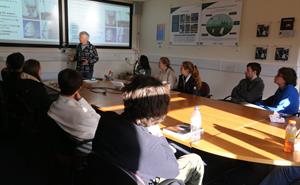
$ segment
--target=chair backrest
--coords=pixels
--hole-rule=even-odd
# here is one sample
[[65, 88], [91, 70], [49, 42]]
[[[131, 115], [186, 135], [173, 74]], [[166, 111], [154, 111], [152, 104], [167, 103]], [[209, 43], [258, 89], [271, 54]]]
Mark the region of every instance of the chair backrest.
[[210, 95], [210, 88], [208, 84], [206, 82], [202, 81], [202, 84], [200, 90], [199, 89], [196, 93], [197, 96], [200, 96], [209, 98], [213, 95]]
[[87, 153], [82, 152], [78, 149], [80, 146], [85, 144], [91, 141], [92, 140], [88, 140], [80, 141], [76, 139], [72, 136], [63, 130], [52, 118], [48, 117], [47, 122], [47, 129], [48, 141], [54, 151], [54, 152], [66, 155], [75, 156], [73, 155], [82, 156], [87, 156]]
[[80, 179], [78, 179], [78, 185], [90, 185], [111, 184], [116, 184], [137, 185], [144, 185], [144, 183], [140, 180], [133, 174], [124, 169], [117, 165], [107, 160], [103, 159], [94, 153], [91, 153], [88, 157], [87, 163], [87, 167], [84, 171], [83, 174], [80, 175]]

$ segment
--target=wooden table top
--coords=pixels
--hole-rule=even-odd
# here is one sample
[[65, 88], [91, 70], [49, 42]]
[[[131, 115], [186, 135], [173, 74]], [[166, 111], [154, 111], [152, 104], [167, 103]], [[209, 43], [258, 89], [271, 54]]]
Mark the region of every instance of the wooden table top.
[[[213, 154], [229, 158], [259, 163], [277, 165], [288, 165], [300, 166], [300, 154], [295, 152], [293, 153], [285, 153], [283, 150], [285, 131], [285, 124], [278, 124], [270, 123], [268, 116], [272, 112], [226, 102], [180, 93], [172, 92], [168, 115], [163, 123], [161, 123], [161, 127], [165, 127], [182, 123], [189, 123], [195, 105], [199, 105], [202, 116], [202, 126], [204, 129], [204, 133], [201, 137], [201, 141], [192, 143], [188, 141], [181, 140], [168, 135], [164, 135], [170, 139], [185, 145], [191, 147]], [[123, 111], [123, 104], [120, 91], [109, 91], [105, 94], [91, 92], [89, 88], [96, 87], [103, 87], [112, 88], [113, 86], [110, 82], [103, 81], [96, 83], [91, 83], [85, 84], [85, 88], [80, 91], [81, 95], [90, 103], [99, 106], [102, 111], [115, 111], [119, 113]], [[300, 121], [297, 120], [298, 125], [300, 128]]]

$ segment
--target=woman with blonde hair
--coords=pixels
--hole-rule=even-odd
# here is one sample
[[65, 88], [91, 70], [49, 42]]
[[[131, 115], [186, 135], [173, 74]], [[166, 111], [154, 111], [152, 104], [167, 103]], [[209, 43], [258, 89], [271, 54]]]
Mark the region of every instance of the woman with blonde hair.
[[166, 57], [161, 57], [159, 63], [159, 67], [160, 71], [158, 77], [157, 77], [162, 83], [166, 83], [170, 84], [171, 89], [174, 89], [176, 85], [177, 81], [176, 75], [173, 69], [170, 65], [170, 60]]
[[192, 94], [196, 94], [194, 95], [200, 94], [199, 91], [201, 90], [202, 82], [199, 71], [196, 65], [189, 61], [184, 61], [181, 66], [180, 71], [181, 71], [181, 75], [179, 76], [179, 80], [177, 90], [181, 92]]

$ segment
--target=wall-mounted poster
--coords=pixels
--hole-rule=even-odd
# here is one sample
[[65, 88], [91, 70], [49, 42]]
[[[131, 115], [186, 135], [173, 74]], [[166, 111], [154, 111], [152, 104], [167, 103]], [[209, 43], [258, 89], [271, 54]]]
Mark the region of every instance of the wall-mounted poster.
[[267, 58], [267, 54], [268, 48], [266, 47], [256, 47], [255, 55], [255, 59], [258, 60], [266, 60]]
[[237, 46], [239, 42], [240, 25], [241, 19], [242, 0], [224, 0], [208, 3], [202, 4], [201, 23], [201, 27], [200, 43], [203, 45], [218, 45], [233, 46]]
[[265, 24], [258, 24], [257, 27], [256, 36], [259, 37], [268, 37], [269, 35], [269, 25]]
[[156, 40], [159, 41], [164, 41], [165, 39], [165, 24], [157, 24], [157, 25]]
[[177, 45], [197, 45], [199, 42], [199, 28], [200, 20], [201, 8], [201, 4], [198, 5], [190, 6], [177, 7], [171, 8], [171, 29], [170, 40], [170, 44]]
[[287, 61], [289, 57], [289, 50], [291, 49], [284, 47], [279, 47], [281, 48], [276, 48], [275, 55], [275, 60], [280, 61]]

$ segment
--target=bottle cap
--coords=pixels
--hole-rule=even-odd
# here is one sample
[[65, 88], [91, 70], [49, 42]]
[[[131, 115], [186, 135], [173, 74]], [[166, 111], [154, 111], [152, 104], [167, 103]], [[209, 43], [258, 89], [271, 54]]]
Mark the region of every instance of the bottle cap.
[[295, 125], [296, 123], [296, 121], [294, 120], [290, 120], [289, 119], [288, 124], [292, 124]]

